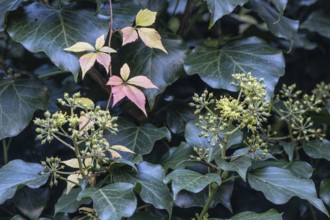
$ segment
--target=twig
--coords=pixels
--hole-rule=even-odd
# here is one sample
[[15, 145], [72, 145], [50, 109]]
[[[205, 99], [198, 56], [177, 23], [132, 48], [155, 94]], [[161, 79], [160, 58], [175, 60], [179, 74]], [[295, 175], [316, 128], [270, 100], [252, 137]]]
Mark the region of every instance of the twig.
[[[113, 17], [112, 4], [112, 0], [109, 0], [109, 7], [110, 19], [109, 36], [108, 42], [108, 46], [111, 47], [111, 43], [113, 32]], [[110, 105], [110, 102], [112, 98], [112, 90], [110, 89], [108, 102], [107, 103], [106, 110], [108, 110]], [[109, 68], [109, 77], [113, 76], [112, 75], [112, 65], [110, 61]]]

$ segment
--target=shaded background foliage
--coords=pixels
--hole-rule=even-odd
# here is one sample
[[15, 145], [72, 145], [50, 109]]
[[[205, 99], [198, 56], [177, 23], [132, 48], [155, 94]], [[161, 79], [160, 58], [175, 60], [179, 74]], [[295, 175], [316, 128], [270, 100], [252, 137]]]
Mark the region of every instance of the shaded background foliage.
[[[206, 88], [218, 94], [233, 92], [238, 89], [230, 85], [231, 73], [251, 71], [256, 77], [264, 77], [268, 88], [268, 98], [284, 83], [296, 83], [298, 88], [308, 92], [320, 81], [330, 82], [328, 64], [330, 57], [330, 2], [326, 0], [296, 0], [290, 1], [264, 0], [224, 0], [225, 6], [214, 1], [182, 0], [174, 1], [122, 0], [113, 2], [114, 18], [114, 28], [118, 29], [132, 25], [138, 9], [147, 8], [158, 12], [156, 28], [161, 34], [163, 43], [168, 55], [159, 50], [146, 47], [140, 42], [121, 47], [121, 36], [116, 32], [111, 46], [119, 51], [112, 56], [113, 73], [118, 73], [123, 63], [129, 63], [133, 75], [147, 75], [160, 90], [144, 91], [149, 103], [149, 117], [145, 118], [133, 104], [125, 101], [111, 109], [112, 113], [126, 118], [118, 124], [124, 128], [117, 136], [111, 137], [117, 144], [122, 144], [143, 155], [144, 162], [137, 168], [142, 170], [149, 166], [148, 162], [162, 165], [165, 171], [175, 169], [178, 163], [189, 157], [197, 133], [188, 128], [194, 118], [193, 111], [188, 105], [194, 93], [200, 93]], [[42, 110], [48, 109], [53, 113], [56, 109], [56, 99], [66, 92], [79, 91], [99, 104], [104, 108], [108, 97], [107, 74], [97, 63], [83, 81], [79, 75], [78, 57], [62, 50], [79, 41], [94, 42], [97, 37], [108, 32], [109, 5], [106, 0], [48, 1], [1, 0], [0, 5], [0, 118], [0, 138], [8, 151], [0, 157], [1, 165], [15, 159], [38, 163], [47, 156], [56, 155], [64, 159], [71, 157], [61, 144], [54, 142], [44, 147], [34, 141], [35, 134], [31, 119], [42, 114]], [[267, 200], [263, 193], [254, 191], [246, 182], [238, 179], [222, 185], [211, 205], [210, 216], [216, 215], [225, 218], [244, 211], [264, 212], [272, 208], [284, 213], [282, 219], [328, 219], [321, 212], [296, 197], [283, 205], [275, 205]], [[41, 187], [37, 194], [25, 187], [17, 191], [14, 197], [0, 206], [0, 216], [7, 220], [18, 214], [29, 218], [50, 217], [54, 215], [54, 207], [66, 184], [62, 183], [56, 188]], [[329, 209], [330, 187], [329, 152], [308, 151], [308, 145], [301, 153], [301, 159], [312, 164], [315, 169], [312, 176], [318, 193]], [[207, 198], [205, 190], [195, 194], [187, 191], [179, 193], [173, 209], [173, 215], [185, 219], [193, 217], [194, 213], [200, 211]], [[135, 215], [132, 219], [162, 219], [172, 209], [171, 202], [158, 202], [141, 193], [138, 202], [155, 203], [155, 207], [161, 209]], [[132, 183], [146, 184], [146, 180], [164, 178], [165, 173], [162, 177], [154, 177], [142, 172]], [[317, 119], [329, 125], [328, 112], [324, 111]], [[312, 172], [306, 164], [297, 167], [305, 167], [307, 179]], [[31, 198], [29, 204], [20, 202], [27, 197]], [[273, 214], [275, 220], [279, 216], [269, 211], [267, 218]], [[282, 164], [274, 164], [272, 169], [276, 170]], [[118, 175], [118, 179], [127, 180], [125, 176]], [[57, 206], [55, 212], [62, 212], [61, 207]], [[126, 189], [133, 186], [127, 182]], [[68, 207], [63, 212], [69, 212]], [[260, 219], [267, 217], [260, 215]]]

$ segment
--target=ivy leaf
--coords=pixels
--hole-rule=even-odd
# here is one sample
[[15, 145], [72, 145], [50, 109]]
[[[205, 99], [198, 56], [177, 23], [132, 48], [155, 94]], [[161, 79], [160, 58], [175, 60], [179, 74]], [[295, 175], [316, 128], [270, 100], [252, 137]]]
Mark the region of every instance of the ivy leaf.
[[184, 68], [188, 75], [198, 74], [204, 82], [213, 88], [220, 89], [225, 89], [231, 91], [237, 91], [237, 88], [230, 84], [233, 80], [231, 75], [234, 73], [246, 73], [251, 72], [254, 77], [259, 78], [264, 78], [267, 89], [267, 94], [269, 99], [279, 78], [284, 75], [285, 65], [283, 56], [281, 51], [275, 49], [267, 44], [263, 41], [254, 37], [249, 38], [232, 42], [224, 46], [220, 49], [213, 49], [201, 47], [194, 50], [188, 55], [185, 61]]
[[120, 58], [130, 66], [132, 72], [130, 73], [134, 76], [137, 75], [142, 74], [149, 78], [158, 88], [157, 90], [145, 90], [143, 91], [147, 98], [150, 106], [152, 109], [157, 95], [162, 93], [166, 88], [169, 85], [173, 83], [183, 74], [182, 67], [185, 57], [186, 46], [182, 40], [172, 36], [165, 36], [162, 41], [164, 45], [168, 52], [168, 55], [159, 50], [146, 47], [143, 43], [139, 42], [125, 46], [120, 52]]
[[49, 97], [48, 94], [47, 87], [43, 85], [41, 81], [36, 79], [19, 79], [15, 80], [1, 80], [0, 83], [0, 140], [9, 137], [15, 136], [21, 132], [30, 122], [33, 116], [33, 114], [37, 109], [46, 110], [48, 106], [48, 101]]
[[171, 135], [166, 127], [157, 128], [151, 124], [146, 124], [138, 126], [131, 122], [120, 118], [117, 122], [118, 126], [118, 130], [121, 131], [115, 135], [111, 134], [107, 135], [107, 139], [110, 140], [111, 144], [116, 145], [122, 145], [133, 151], [137, 154], [141, 154], [144, 155], [150, 153], [156, 141], [165, 138], [170, 141]]
[[207, 0], [207, 5], [209, 10], [211, 14], [211, 17], [209, 27], [210, 29], [214, 24], [215, 22], [223, 16], [230, 13], [239, 5], [241, 6], [248, 2], [248, 0], [220, 0], [222, 1], [214, 0]]
[[265, 220], [263, 219], [272, 220], [282, 220], [282, 214], [277, 212], [276, 210], [272, 209], [269, 210], [263, 213], [257, 213], [249, 211], [242, 212], [236, 215], [231, 217], [230, 219], [233, 220], [243, 220], [241, 219], [248, 220]]
[[140, 10], [136, 16], [136, 20], [135, 22], [137, 26], [148, 26], [153, 25], [156, 19], [157, 12], [154, 12], [147, 9], [142, 9], [144, 10]]
[[293, 160], [294, 150], [297, 145], [297, 143], [295, 142], [286, 142], [282, 141], [281, 143], [280, 141], [280, 145], [281, 145], [288, 156], [289, 161], [291, 162]]
[[313, 140], [315, 141], [310, 141], [305, 143], [302, 145], [303, 149], [307, 155], [311, 157], [316, 159], [320, 159], [322, 158], [327, 160], [330, 161], [330, 142], [327, 140], [322, 141], [324, 142], [317, 140]]
[[202, 191], [205, 187], [214, 182], [218, 184], [219, 185], [221, 185], [221, 180], [220, 176], [214, 173], [208, 173], [204, 175], [201, 174], [194, 171], [189, 170], [185, 169], [177, 169], [167, 175], [164, 181], [167, 184], [171, 182], [172, 182], [172, 187], [174, 199], [176, 199], [178, 193], [182, 190], [186, 190], [195, 193]]
[[80, 70], [78, 59], [75, 55], [62, 50], [78, 42], [86, 42], [91, 44], [100, 36], [108, 31], [109, 22], [104, 18], [94, 15], [94, 11], [81, 10], [73, 7], [68, 7], [60, 9], [55, 9], [39, 3], [34, 3], [24, 7], [24, 9], [11, 16], [16, 19], [9, 19], [7, 31], [14, 40], [23, 44], [25, 48], [34, 53], [38, 52], [42, 52], [46, 53], [54, 64], [61, 69], [72, 72], [76, 79]]
[[138, 34], [134, 28], [132, 27], [126, 27], [122, 29], [121, 28], [121, 32], [123, 36], [122, 37], [123, 39], [122, 46], [126, 44], [131, 43], [137, 40], [138, 38]]
[[275, 36], [289, 40], [292, 47], [299, 25], [299, 21], [290, 19], [283, 16], [278, 12], [268, 3], [262, 0], [250, 0], [249, 2], [253, 8], [266, 23], [270, 32], [274, 34]]
[[[195, 147], [197, 147], [202, 146], [205, 150], [208, 149], [209, 151], [209, 156], [208, 161], [210, 162], [214, 160], [220, 153], [220, 149], [219, 145], [216, 144], [216, 140], [210, 133], [210, 143], [207, 138], [203, 137], [199, 137], [199, 133], [202, 132], [202, 129], [194, 125], [199, 121], [196, 119], [187, 123], [185, 131], [185, 138], [187, 142], [188, 143]], [[242, 142], [243, 135], [241, 131], [237, 130], [231, 135], [230, 136], [227, 143], [227, 149], [228, 149], [232, 146], [238, 144]], [[226, 131], [222, 131], [218, 133], [220, 137], [224, 137]]]
[[55, 214], [60, 213], [71, 213], [76, 212], [79, 207], [83, 204], [87, 204], [91, 203], [91, 199], [88, 198], [84, 198], [79, 201], [77, 199], [78, 196], [81, 191], [81, 189], [79, 188], [73, 188], [68, 194], [64, 191], [61, 196], [58, 200], [55, 206]]
[[283, 204], [289, 201], [292, 197], [297, 196], [308, 201], [315, 207], [328, 216], [329, 216], [328, 212], [321, 200], [317, 198], [315, 186], [312, 180], [299, 178], [295, 176], [288, 170], [276, 167], [267, 167], [265, 168], [257, 169], [248, 174], [248, 181], [251, 187], [256, 190], [262, 192], [268, 200], [275, 204]]
[[137, 204], [137, 200], [135, 196], [133, 191], [134, 185], [127, 183], [114, 183], [101, 188], [88, 188], [80, 192], [78, 196], [78, 200], [80, 200], [87, 197], [93, 199], [93, 207], [97, 214], [100, 219], [108, 219], [119, 220], [123, 217], [130, 217], [134, 212], [136, 208]]
[[245, 181], [246, 181], [246, 174], [248, 169], [251, 165], [251, 159], [243, 156], [235, 160], [228, 162], [218, 157], [215, 159], [216, 163], [222, 170], [227, 171], [234, 171], [238, 173], [241, 178]]
[[194, 152], [192, 146], [184, 142], [183, 142], [177, 147], [173, 147], [169, 149], [167, 153], [163, 155], [160, 161], [160, 164], [166, 169], [164, 170], [172, 169], [174, 170], [178, 164], [186, 160], [188, 160], [190, 159], [190, 155], [193, 155]]
[[139, 170], [137, 178], [137, 182], [141, 185], [141, 189], [140, 194], [142, 200], [153, 205], [156, 209], [166, 209], [170, 215], [171, 214], [173, 205], [173, 199], [166, 184], [163, 183], [163, 179], [165, 178], [165, 173], [163, 169], [160, 165], [154, 165], [147, 162], [143, 162], [138, 165], [138, 170]]
[[320, 196], [325, 204], [329, 206], [330, 208], [330, 178], [326, 178], [322, 180], [320, 186]]
[[154, 48], [159, 49], [166, 53], [166, 54], [168, 53], [164, 47], [161, 41], [161, 37], [157, 31], [155, 29], [151, 28], [138, 28], [138, 33], [141, 39], [145, 44], [147, 46], [151, 48]]
[[288, 1], [289, 0], [271, 0], [271, 1], [276, 8], [280, 13], [280, 16], [282, 16], [287, 5]]
[[316, 12], [312, 12], [303, 23], [301, 26], [301, 28], [306, 29], [313, 32], [316, 32], [321, 35], [325, 37], [330, 38], [330, 17], [328, 14], [321, 11], [314, 11]]
[[16, 10], [22, 2], [24, 0], [2, 0], [0, 3], [0, 12], [1, 10], [0, 19], [0, 31], [4, 31], [5, 27], [5, 23], [6, 17], [8, 12]]
[[39, 164], [33, 163], [28, 163], [18, 159], [12, 161], [0, 168], [0, 177], [2, 184], [0, 184], [0, 204], [4, 203], [8, 199], [13, 197], [18, 187], [25, 185], [31, 188], [37, 188], [43, 185], [47, 182], [49, 174], [40, 175], [39, 173], [44, 171], [44, 167]]

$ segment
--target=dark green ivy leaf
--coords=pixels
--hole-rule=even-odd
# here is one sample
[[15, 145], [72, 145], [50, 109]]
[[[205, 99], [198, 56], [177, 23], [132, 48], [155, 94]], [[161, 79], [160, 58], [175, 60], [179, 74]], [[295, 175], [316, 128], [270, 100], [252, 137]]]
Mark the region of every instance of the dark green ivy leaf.
[[40, 109], [45, 110], [48, 106], [48, 94], [47, 87], [42, 84], [42, 82], [36, 79], [19, 79], [15, 80], [0, 80], [0, 140], [7, 137], [11, 137], [15, 136], [21, 132], [30, 122], [36, 109]]
[[127, 62], [130, 67], [132, 72], [132, 76], [137, 75], [143, 75], [148, 77], [159, 89], [149, 89], [143, 90], [148, 100], [150, 107], [152, 108], [154, 104], [156, 96], [164, 91], [166, 87], [175, 82], [183, 73], [182, 67], [184, 60], [186, 56], [186, 46], [182, 40], [175, 36], [162, 36], [162, 42], [168, 54], [158, 49], [153, 49], [146, 46], [141, 42], [138, 42], [130, 45], [124, 46], [122, 51], [119, 52], [125, 62]]
[[301, 26], [301, 28], [303, 28], [313, 32], [316, 32], [325, 37], [330, 38], [330, 18], [329, 14], [327, 14], [321, 11], [316, 11], [311, 13]]
[[310, 141], [303, 144], [303, 149], [307, 155], [311, 157], [316, 159], [320, 159], [322, 158], [327, 160], [330, 161], [330, 142], [327, 140], [322, 141], [316, 140], [312, 141]]
[[211, 14], [210, 22], [209, 27], [210, 28], [213, 26], [215, 22], [223, 16], [232, 12], [237, 6], [241, 6], [248, 2], [248, 0], [220, 0], [222, 1], [216, 0], [206, 0], [208, 8]]
[[34, 3], [27, 6], [21, 11], [11, 16], [15, 19], [9, 19], [7, 31], [14, 40], [21, 43], [27, 49], [32, 52], [42, 52], [46, 53], [54, 64], [61, 69], [72, 72], [77, 79], [80, 68], [77, 54], [67, 52], [62, 49], [69, 47], [78, 42], [87, 42], [94, 45], [97, 38], [103, 34], [106, 35], [109, 27], [109, 20], [94, 15], [94, 11], [80, 10], [70, 7], [59, 9], [52, 8], [40, 3]]
[[78, 200], [80, 200], [87, 197], [93, 199], [93, 207], [96, 212], [98, 216], [101, 220], [119, 220], [123, 217], [128, 217], [132, 216], [136, 208], [137, 204], [137, 200], [133, 191], [134, 185], [127, 183], [116, 183], [108, 185], [101, 188], [88, 188], [80, 192], [78, 196]]
[[249, 173], [248, 177], [248, 181], [251, 187], [256, 190], [262, 192], [268, 200], [275, 204], [283, 204], [289, 201], [292, 197], [296, 196], [302, 199], [305, 199], [315, 207], [328, 216], [329, 216], [328, 212], [323, 203], [317, 196], [315, 186], [312, 180], [299, 178], [295, 176], [288, 170], [276, 167], [265, 167], [267, 168], [256, 169]]
[[222, 170], [227, 171], [234, 171], [238, 173], [241, 178], [245, 181], [246, 181], [246, 174], [248, 169], [251, 165], [251, 159], [247, 157], [243, 156], [244, 157], [239, 157], [238, 159], [228, 162], [224, 160], [219, 157], [218, 156], [215, 160], [219, 168], [220, 167]]
[[119, 131], [116, 135], [110, 134], [106, 138], [110, 140], [111, 145], [122, 145], [128, 148], [133, 151], [137, 154], [142, 154], [142, 155], [150, 153], [156, 141], [165, 138], [170, 141], [171, 135], [166, 127], [157, 128], [151, 124], [146, 124], [139, 126], [127, 120], [119, 119], [117, 123]]
[[31, 188], [37, 188], [43, 185], [47, 182], [49, 174], [40, 175], [40, 172], [44, 171], [44, 167], [39, 164], [25, 162], [21, 160], [17, 159], [12, 161], [0, 168], [0, 179], [2, 184], [0, 184], [0, 204], [4, 203], [8, 199], [13, 197], [18, 187], [25, 185]]
[[65, 190], [61, 196], [58, 200], [55, 206], [55, 214], [60, 213], [72, 213], [77, 211], [79, 207], [83, 204], [87, 204], [91, 203], [91, 199], [87, 198], [84, 198], [78, 201], [77, 199], [79, 194], [81, 191], [81, 189], [79, 188], [73, 188], [67, 195]]
[[191, 170], [183, 169], [177, 169], [167, 175], [164, 181], [167, 184], [171, 182], [172, 182], [172, 187], [174, 199], [175, 199], [178, 193], [182, 190], [186, 190], [195, 193], [202, 191], [205, 187], [214, 182], [218, 184], [219, 185], [221, 184], [221, 180], [220, 176], [214, 173], [208, 173], [204, 175], [201, 174]]
[[186, 160], [188, 160], [190, 159], [190, 155], [193, 155], [194, 152], [192, 147], [191, 145], [184, 142], [183, 142], [177, 147], [171, 147], [167, 153], [162, 156], [160, 163], [165, 169], [166, 170], [171, 169], [175, 169], [177, 165], [178, 164]]
[[0, 3], [0, 31], [3, 31], [5, 27], [5, 23], [6, 17], [8, 12], [16, 10], [19, 6], [23, 0], [2, 0]]
[[286, 39], [290, 41], [292, 47], [299, 25], [299, 21], [290, 19], [286, 17], [282, 16], [282, 14], [274, 9], [270, 4], [265, 1], [261, 0], [250, 0], [249, 2], [253, 8], [266, 23], [270, 32], [276, 36], [280, 38], [282, 38]]
[[186, 58], [184, 66], [185, 70], [189, 75], [198, 74], [202, 79], [206, 83], [213, 88], [220, 89], [225, 89], [231, 91], [237, 91], [237, 88], [230, 84], [233, 81], [232, 76], [233, 73], [246, 73], [251, 72], [254, 77], [263, 78], [267, 87], [267, 93], [269, 98], [272, 94], [279, 78], [284, 75], [285, 65], [283, 56], [281, 51], [273, 48], [263, 41], [254, 37], [245, 39], [234, 41], [224, 46], [220, 49], [213, 49], [200, 47], [192, 51]]
[[322, 180], [320, 186], [320, 196], [325, 204], [329, 206], [330, 208], [330, 178], [326, 178]]
[[232, 220], [266, 220], [264, 219], [271, 220], [282, 220], [282, 214], [278, 213], [276, 210], [272, 209], [269, 210], [263, 213], [257, 213], [249, 211], [242, 212], [230, 218]]

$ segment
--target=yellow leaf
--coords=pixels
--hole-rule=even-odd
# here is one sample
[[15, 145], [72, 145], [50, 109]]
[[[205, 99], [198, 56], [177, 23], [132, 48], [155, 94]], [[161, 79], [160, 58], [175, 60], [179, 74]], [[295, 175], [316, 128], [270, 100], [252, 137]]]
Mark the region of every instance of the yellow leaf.
[[124, 152], [133, 153], [133, 154], [136, 153], [132, 151], [126, 147], [121, 145], [114, 145], [110, 147], [112, 148], [110, 149], [112, 149]]
[[104, 35], [102, 35], [98, 38], [97, 38], [95, 46], [96, 50], [98, 50], [103, 47], [105, 43], [105, 39]]
[[91, 166], [93, 163], [93, 162], [92, 158], [86, 158], [84, 161], [85, 168], [86, 166], [87, 168]]
[[129, 77], [130, 73], [130, 69], [127, 63], [126, 63], [121, 67], [120, 72], [121, 78], [125, 81], [127, 81]]
[[117, 51], [112, 48], [108, 47], [109, 46], [105, 46], [99, 49], [100, 52], [109, 53], [116, 53]]
[[[75, 185], [76, 186], [79, 183], [79, 179], [82, 179], [82, 176], [79, 174], [72, 174], [68, 176], [67, 179], [73, 182], [70, 182], [68, 180], [67, 184], [66, 193], [67, 195]], [[74, 182], [77, 183], [77, 184], [71, 183]]]
[[89, 43], [83, 42], [79, 42], [70, 47], [63, 49], [66, 51], [78, 52], [89, 51], [95, 51], [95, 48], [91, 45]]
[[109, 149], [109, 151], [111, 154], [112, 158], [121, 158], [121, 156], [117, 151]]
[[65, 161], [62, 161], [60, 162], [72, 168], [77, 168], [77, 169], [79, 168], [78, 159], [76, 158], [72, 158], [74, 159], [70, 159]]
[[163, 45], [161, 41], [161, 37], [159, 34], [155, 29], [151, 28], [138, 28], [138, 32], [141, 39], [145, 44], [147, 46], [152, 48], [156, 48], [161, 50], [167, 53], [167, 52]]
[[94, 103], [91, 99], [83, 97], [79, 97], [81, 98], [77, 98], [75, 99], [76, 103], [81, 105], [87, 108], [88, 109], [93, 109], [95, 107]]
[[83, 79], [85, 75], [88, 70], [91, 69], [94, 64], [96, 60], [96, 53], [88, 53], [86, 54], [81, 57], [80, 57], [79, 61], [82, 71], [82, 77]]
[[152, 25], [155, 21], [157, 12], [154, 12], [147, 9], [144, 9], [139, 11], [136, 17], [136, 25], [139, 26], [148, 26]]

